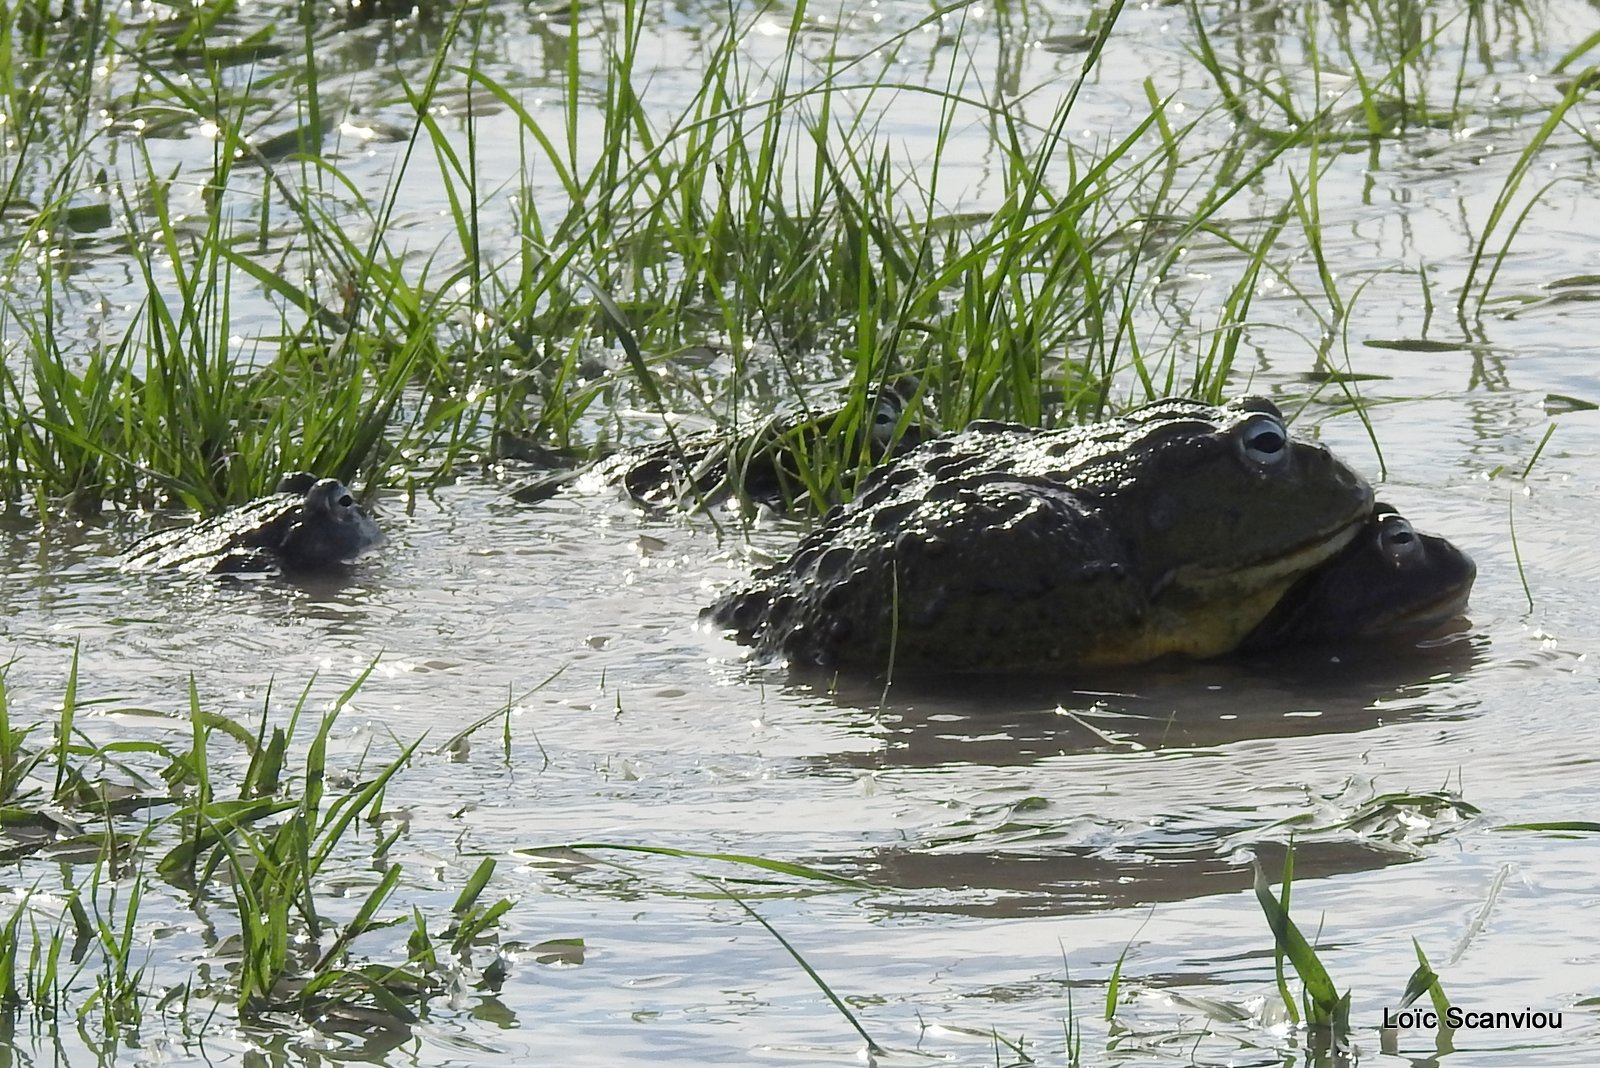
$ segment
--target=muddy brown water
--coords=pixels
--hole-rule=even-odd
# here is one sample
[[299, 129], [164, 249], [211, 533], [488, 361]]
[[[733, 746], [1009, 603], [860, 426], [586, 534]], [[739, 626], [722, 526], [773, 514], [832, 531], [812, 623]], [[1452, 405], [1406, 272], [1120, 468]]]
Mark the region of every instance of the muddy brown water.
[[[1497, 829], [1511, 823], [1594, 819], [1600, 808], [1597, 654], [1600, 650], [1600, 412], [1547, 413], [1548, 393], [1600, 400], [1593, 344], [1600, 331], [1600, 231], [1593, 147], [1570, 129], [1538, 160], [1540, 183], [1560, 179], [1528, 214], [1495, 291], [1517, 299], [1462, 327], [1437, 311], [1425, 335], [1460, 347], [1388, 348], [1424, 336], [1429, 301], [1451, 304], [1492, 204], [1535, 120], [1496, 116], [1493, 99], [1549, 95], [1554, 59], [1597, 27], [1589, 7], [1552, 4], [1495, 20], [1488, 64], [1474, 52], [1466, 69], [1485, 123], [1467, 132], [1427, 131], [1332, 160], [1320, 188], [1323, 255], [1359, 295], [1335, 365], [1385, 378], [1360, 384], [1373, 434], [1330, 393], [1301, 412], [1297, 428], [1330, 444], [1420, 528], [1448, 535], [1479, 562], [1468, 625], [1432, 647], [1303, 652], [1270, 660], [1159, 666], [1093, 679], [963, 680], [917, 687], [791, 677], [695, 626], [697, 611], [759, 555], [785, 552], [798, 528], [770, 521], [745, 537], [718, 533], [705, 518], [644, 516], [603, 491], [517, 506], [494, 477], [468, 476], [425, 497], [376, 502], [392, 544], [343, 583], [314, 584], [121, 574], [112, 558], [132, 526], [0, 525], [0, 656], [11, 659], [12, 720], [51, 719], [76, 646], [85, 696], [111, 699], [80, 713], [80, 727], [99, 741], [161, 733], [179, 741], [190, 673], [209, 708], [247, 718], [275, 687], [275, 715], [314, 673], [319, 703], [380, 662], [340, 722], [333, 759], [350, 767], [424, 734], [431, 742], [385, 799], [410, 901], [443, 911], [483, 854], [502, 860], [494, 891], [515, 898], [507, 939], [583, 938], [581, 965], [548, 964], [520, 951], [498, 993], [463, 990], [393, 1052], [348, 1036], [296, 1035], [273, 1048], [287, 1062], [327, 1052], [415, 1063], [858, 1063], [862, 1042], [770, 935], [695, 875], [751, 876], [710, 862], [593, 853], [565, 858], [518, 852], [572, 841], [631, 843], [790, 860], [865, 879], [875, 888], [775, 896], [738, 884], [853, 1009], [893, 1062], [1006, 1063], [997, 1034], [1045, 1063], [1063, 1063], [1063, 1019], [1083, 1027], [1086, 1063], [1281, 1063], [1297, 1041], [1276, 1004], [1270, 931], [1250, 890], [1254, 855], [1275, 875], [1291, 833], [1297, 844], [1293, 914], [1317, 939], [1336, 984], [1354, 992], [1351, 1020], [1363, 1061], [1412, 1064], [1437, 1055], [1430, 1031], [1402, 1031], [1391, 1054], [1377, 1028], [1424, 950], [1459, 1006], [1563, 1013], [1563, 1028], [1462, 1030], [1441, 1064], [1584, 1064], [1600, 1042], [1593, 919], [1600, 904], [1600, 850], [1593, 839]], [[1145, 74], [1199, 110], [1215, 95], [1183, 51], [1180, 9], [1128, 10], [1108, 74], [1093, 85], [1081, 134], [1086, 145], [1140, 108]], [[1237, 382], [1291, 402], [1307, 392], [1321, 326], [1287, 287], [1316, 288], [1308, 252], [1258, 295]], [[146, 909], [153, 976], [179, 982], [208, 955], [194, 917], [156, 899]], [[1203, 334], [1240, 263], [1207, 250], [1168, 284], [1197, 302], [1189, 319], [1149, 316], [1149, 331]], [[236, 1056], [254, 1040], [229, 1031], [206, 1035], [205, 1051], [152, 1023], [128, 1057], [183, 1063]], [[1040, 86], [1073, 68], [1059, 49], [1018, 51], [1019, 79]], [[509, 755], [491, 725], [452, 754], [433, 748], [512, 699]], [[1444, 790], [1475, 807], [1371, 811], [1376, 796]], [[909, 152], [926, 146], [935, 116], [910, 101], [892, 113]], [[1115, 1041], [1099, 1017], [1105, 984], [1120, 958], [1124, 997]], [[509, 36], [493, 62], [540, 71], [536, 36]], [[674, 13], [661, 24], [663, 52], [698, 47], [693, 21]], [[404, 220], [422, 246], [439, 236], [424, 191]], [[397, 149], [378, 144], [349, 166], [380, 184]], [[985, 204], [985, 162], [955, 173], [969, 207]], [[910, 24], [923, 9], [884, 4], [881, 18]], [[947, 60], [938, 42], [915, 36], [916, 58]], [[355, 862], [340, 877], [363, 889], [378, 876]], [[871, 41], [878, 20], [861, 16], [843, 31]], [[783, 41], [755, 34], [746, 47], [768, 58]], [[1263, 184], [1261, 206], [1286, 194], [1281, 174]], [[1520, 477], [1552, 421], [1558, 427], [1527, 478]], [[1231, 8], [1214, 13], [1224, 31], [1242, 34]], [[671, 106], [672, 66], [653, 74]], [[976, 12], [972, 39], [994, 48]], [[1051, 14], [1081, 30], [1081, 11]]]

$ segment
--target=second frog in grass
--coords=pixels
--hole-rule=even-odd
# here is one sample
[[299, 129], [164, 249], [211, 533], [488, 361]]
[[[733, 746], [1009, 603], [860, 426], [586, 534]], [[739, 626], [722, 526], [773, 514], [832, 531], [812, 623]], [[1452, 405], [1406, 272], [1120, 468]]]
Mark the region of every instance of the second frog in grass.
[[[861, 408], [849, 405], [792, 416], [775, 415], [738, 430], [708, 430], [677, 433], [646, 445], [626, 448], [591, 463], [529, 479], [511, 490], [511, 497], [528, 504], [542, 500], [583, 481], [618, 486], [635, 502], [649, 509], [702, 509], [736, 499], [784, 513], [809, 507], [819, 512], [830, 502], [815, 503], [816, 490], [828, 497], [828, 486], [813, 486], [808, 475], [820, 449], [830, 440], [843, 443], [843, 462], [876, 462], [909, 449], [924, 440], [923, 426], [908, 414], [908, 397], [901, 391], [886, 387], [874, 399], [863, 421]], [[854, 470], [840, 471], [839, 482], [852, 483]]]

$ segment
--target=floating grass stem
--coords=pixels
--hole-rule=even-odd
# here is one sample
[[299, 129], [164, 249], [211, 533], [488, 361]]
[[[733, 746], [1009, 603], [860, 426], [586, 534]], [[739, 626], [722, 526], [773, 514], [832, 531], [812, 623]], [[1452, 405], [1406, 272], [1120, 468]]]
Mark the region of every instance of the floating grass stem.
[[1522, 557], [1516, 531], [1514, 508], [1515, 493], [1511, 492], [1507, 498], [1507, 511], [1508, 533], [1519, 580], [1524, 592], [1528, 611], [1532, 612], [1536, 608]]
[[864, 1041], [869, 1056], [883, 1055], [885, 1051], [864, 1028], [857, 1017], [820, 975], [787, 939], [739, 895], [722, 883], [722, 890], [773, 937], [812, 980]]

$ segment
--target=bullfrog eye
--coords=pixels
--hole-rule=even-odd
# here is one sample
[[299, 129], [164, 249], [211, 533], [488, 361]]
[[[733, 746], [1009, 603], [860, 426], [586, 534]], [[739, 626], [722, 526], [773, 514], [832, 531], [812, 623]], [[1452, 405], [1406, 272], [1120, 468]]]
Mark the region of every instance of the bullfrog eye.
[[1253, 462], [1262, 466], [1273, 466], [1283, 463], [1288, 457], [1288, 434], [1281, 420], [1269, 415], [1261, 414], [1250, 419], [1244, 427], [1240, 440], [1244, 455]]
[[342, 519], [341, 512], [353, 510], [360, 514], [353, 496], [346, 486], [337, 480], [329, 478], [320, 480], [306, 494], [306, 507], [312, 511], [336, 518]]
[[900, 418], [902, 403], [898, 396], [890, 394], [879, 399], [874, 409], [873, 422], [873, 436], [881, 441], [888, 441]]
[[1395, 566], [1402, 566], [1416, 559], [1424, 550], [1423, 543], [1409, 522], [1399, 514], [1390, 514], [1379, 516], [1378, 542], [1380, 550]]

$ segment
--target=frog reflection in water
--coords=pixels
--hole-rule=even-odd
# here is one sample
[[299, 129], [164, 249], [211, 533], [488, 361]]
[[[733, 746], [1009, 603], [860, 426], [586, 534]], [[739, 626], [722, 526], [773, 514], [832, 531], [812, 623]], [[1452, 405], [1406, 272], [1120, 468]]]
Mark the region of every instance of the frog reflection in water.
[[1319, 445], [1291, 438], [1278, 409], [1264, 398], [1246, 397], [1220, 407], [1179, 399], [1156, 402], [1104, 423], [1050, 432], [988, 422], [928, 443], [879, 469], [864, 482], [858, 499], [830, 513], [787, 560], [720, 598], [707, 615], [741, 641], [800, 665], [845, 666], [902, 671], [1048, 671], [1141, 663], [1170, 653], [1206, 658], [1233, 651], [1253, 638], [1255, 647], [1319, 637], [1308, 616], [1273, 615], [1291, 590], [1327, 615], [1343, 607], [1352, 619], [1380, 616], [1358, 598], [1342, 602], [1331, 585], [1298, 585], [1328, 562], [1340, 559], [1337, 575], [1370, 572], [1373, 560], [1361, 552], [1339, 557], [1363, 531], [1385, 529], [1368, 484]]
[[185, 528], [159, 532], [137, 541], [123, 557], [124, 567], [137, 570], [174, 569], [215, 574], [232, 574], [274, 571], [297, 573], [331, 570], [382, 544], [385, 536], [340, 481], [300, 472], [286, 476], [276, 486], [276, 492]]

